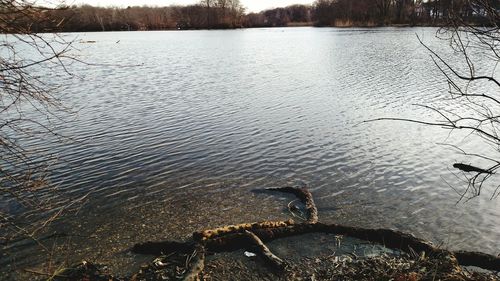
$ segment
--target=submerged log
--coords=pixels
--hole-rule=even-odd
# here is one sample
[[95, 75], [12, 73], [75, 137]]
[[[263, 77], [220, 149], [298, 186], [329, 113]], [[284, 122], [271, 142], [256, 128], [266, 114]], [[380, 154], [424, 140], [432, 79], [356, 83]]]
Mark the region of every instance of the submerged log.
[[305, 207], [308, 215], [307, 222], [313, 224], [318, 222], [318, 212], [311, 193], [305, 188], [286, 187], [283, 187], [279, 188], [268, 188], [265, 190], [275, 191], [294, 194], [295, 196], [301, 200], [301, 202], [305, 204]]
[[195, 248], [195, 242], [183, 242], [167, 241], [151, 242], [147, 241], [149, 242], [139, 243], [134, 245], [131, 251], [138, 254], [151, 255], [160, 255], [164, 254], [165, 255], [173, 253], [186, 254], [192, 253]]
[[[252, 233], [259, 237], [262, 241], [270, 241], [276, 239], [298, 235], [317, 232], [349, 236], [363, 240], [379, 244], [389, 248], [401, 250], [410, 253], [417, 252], [436, 253], [440, 253], [445, 250], [436, 248], [430, 243], [424, 240], [417, 238], [413, 235], [388, 229], [370, 229], [331, 224], [315, 223], [317, 224], [304, 223], [300, 224], [280, 225], [273, 227], [252, 229]], [[209, 252], [219, 252], [232, 251], [245, 248], [247, 244], [247, 236], [243, 235], [247, 229], [242, 231], [239, 229], [232, 232], [226, 232], [221, 236], [213, 236], [202, 241]], [[149, 254], [179, 252], [184, 253], [193, 247], [193, 243], [180, 243], [166, 241], [162, 242], [148, 242], [141, 244], [136, 244], [132, 250], [137, 253]]]
[[459, 251], [455, 251], [457, 252], [452, 252], [457, 259], [460, 265], [467, 266], [474, 266], [489, 270], [496, 271], [500, 271], [500, 257], [486, 254], [485, 253], [477, 252]]
[[481, 174], [483, 173], [486, 174], [492, 174], [492, 172], [481, 168], [466, 164], [460, 163], [455, 163], [454, 165], [453, 163], [453, 167], [465, 172], [473, 172]]
[[[344, 226], [342, 225], [318, 223], [314, 224], [305, 223], [281, 227], [262, 229], [258, 229], [252, 232], [264, 241], [270, 241], [276, 239], [310, 233], [324, 233], [349, 236], [370, 242], [380, 244], [388, 248], [401, 250], [408, 253], [416, 252], [436, 253], [441, 253], [446, 250], [439, 249], [435, 247], [430, 243], [424, 240], [417, 238], [413, 235], [388, 229], [372, 229]], [[236, 237], [223, 236], [212, 240], [207, 241], [207, 247], [212, 251], [218, 252], [237, 247], [238, 242], [232, 240]]]
[[[425, 252], [426, 256], [433, 255], [447, 255], [456, 257], [460, 265], [469, 266], [474, 266], [489, 270], [500, 271], [500, 258], [480, 252], [451, 252], [447, 250], [438, 248], [433, 245], [429, 242], [416, 237], [410, 234], [389, 229], [371, 229], [354, 227], [332, 224], [326, 224], [320, 223], [314, 224], [304, 223], [270, 228], [253, 229], [252, 233], [262, 241], [271, 241], [276, 239], [299, 235], [310, 233], [324, 233], [349, 236], [370, 242], [380, 244], [388, 248], [400, 250], [409, 253], [418, 253]], [[241, 249], [246, 249], [254, 243], [249, 241], [246, 229], [244, 232], [240, 232], [226, 233], [226, 235], [210, 239], [204, 241], [207, 251], [214, 252], [222, 252], [233, 251]], [[148, 242], [141, 244], [136, 244], [132, 250], [137, 253], [146, 254], [162, 254], [175, 252], [182, 253], [191, 252], [195, 244], [191, 243], [181, 243], [165, 241], [163, 242]]]

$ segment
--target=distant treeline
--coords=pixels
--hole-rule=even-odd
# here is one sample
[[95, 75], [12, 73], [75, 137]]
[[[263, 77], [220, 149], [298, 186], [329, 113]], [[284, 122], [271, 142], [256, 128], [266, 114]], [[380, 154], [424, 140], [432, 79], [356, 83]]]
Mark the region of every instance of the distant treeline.
[[[317, 26], [379, 26], [400, 24], [415, 25], [439, 25], [446, 24], [449, 19], [458, 17], [470, 23], [479, 23], [490, 24], [487, 22], [483, 22], [487, 17], [487, 13], [496, 13], [500, 12], [499, 0], [429, 0], [425, 1], [419, 0], [317, 0], [314, 5], [313, 10], [314, 19]], [[485, 10], [486, 6], [490, 10]]]
[[[258, 13], [246, 13], [239, 0], [202, 0], [199, 4], [184, 6], [111, 8], [95, 7], [87, 5], [45, 10], [40, 9], [39, 19], [23, 18], [22, 14], [18, 15], [12, 13], [12, 19], [16, 24], [28, 26], [33, 32], [50, 31], [65, 31], [69, 32], [88, 31], [149, 30], [184, 29], [195, 29], [210, 28], [217, 29], [251, 27], [278, 27], [304, 25], [329, 26], [380, 26], [401, 24], [410, 25], [441, 25], [452, 15], [458, 15], [471, 22], [479, 22], [488, 13], [500, 11], [498, 8], [500, 0], [429, 0], [425, 2], [421, 0], [317, 0], [311, 5], [294, 5], [282, 8], [269, 9]], [[474, 1], [489, 1], [493, 10], [488, 11], [484, 9], [475, 8]]]
[[[52, 24], [57, 22], [58, 28], [62, 31], [113, 31], [187, 29], [214, 28], [214, 29], [233, 28], [238, 28], [243, 26], [244, 14], [244, 10], [239, 1], [240, 0], [205, 0], [201, 3], [196, 5], [180, 6], [156, 7], [138, 6], [123, 8], [111, 8], [95, 7], [88, 5], [66, 7], [66, 8], [47, 11], [47, 17], [53, 19], [51, 23], [45, 21], [41, 24]], [[41, 30], [46, 30], [52, 26], [34, 26], [32, 27]]]

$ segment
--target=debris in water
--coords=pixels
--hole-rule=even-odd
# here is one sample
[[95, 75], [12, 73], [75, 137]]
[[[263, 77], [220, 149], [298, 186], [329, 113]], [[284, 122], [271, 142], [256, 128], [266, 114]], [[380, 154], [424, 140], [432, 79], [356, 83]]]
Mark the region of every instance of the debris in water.
[[244, 254], [246, 257], [256, 257], [256, 254], [251, 252], [245, 251]]

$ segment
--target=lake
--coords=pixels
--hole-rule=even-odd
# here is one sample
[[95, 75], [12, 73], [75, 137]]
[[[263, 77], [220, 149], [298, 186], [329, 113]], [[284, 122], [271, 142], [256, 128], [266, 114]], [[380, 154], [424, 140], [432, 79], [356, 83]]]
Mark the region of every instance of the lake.
[[[308, 186], [315, 197], [321, 221], [341, 223], [363, 227], [388, 227], [410, 232], [452, 249], [477, 250], [497, 254], [500, 247], [500, 206], [497, 200], [490, 200], [492, 190], [471, 201], [457, 203], [460, 197], [452, 188], [463, 189], [465, 185], [454, 176], [453, 163], [473, 161], [441, 143], [445, 142], [485, 152], [484, 143], [437, 128], [395, 121], [362, 122], [376, 117], [399, 117], [435, 121], [439, 116], [414, 104], [453, 106], [446, 99], [448, 88], [444, 77], [433, 63], [428, 52], [418, 41], [417, 35], [453, 62], [459, 59], [447, 49], [448, 43], [435, 39], [435, 28], [394, 28], [348, 29], [304, 27], [215, 31], [120, 32], [65, 34], [70, 38], [76, 37], [79, 58], [94, 65], [72, 64], [69, 69], [77, 75], [66, 90], [64, 100], [78, 110], [77, 118], [60, 125], [58, 130], [75, 140], [61, 144], [45, 141], [35, 144], [59, 156], [59, 161], [52, 166], [52, 181], [65, 194], [76, 199], [89, 193], [87, 202], [78, 213], [65, 218], [52, 228], [72, 235], [53, 244], [70, 252], [73, 259], [93, 258], [101, 262], [121, 260], [123, 268], [139, 259], [123, 251], [134, 243], [147, 240], [184, 238], [200, 228], [249, 221], [289, 217], [286, 205], [291, 198], [251, 192], [256, 189], [288, 185]], [[17, 262], [37, 263], [31, 253], [33, 245], [3, 256], [4, 266], [15, 258]], [[68, 244], [76, 246], [79, 250], [66, 250]]]

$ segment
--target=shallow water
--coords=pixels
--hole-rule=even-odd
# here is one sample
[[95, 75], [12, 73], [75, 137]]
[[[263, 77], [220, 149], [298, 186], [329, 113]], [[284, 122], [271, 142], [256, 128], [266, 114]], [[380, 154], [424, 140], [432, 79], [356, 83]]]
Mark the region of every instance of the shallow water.
[[[482, 143], [456, 135], [448, 138], [448, 132], [440, 129], [399, 122], [361, 123], [368, 119], [387, 116], [435, 120], [436, 116], [415, 104], [438, 104], [449, 106], [442, 98], [447, 92], [446, 82], [416, 38], [416, 33], [428, 44], [442, 49], [447, 59], [457, 60], [446, 48], [446, 44], [435, 39], [435, 28], [336, 29], [332, 28], [278, 28], [222, 31], [188, 31], [96, 33], [76, 34], [79, 40], [97, 42], [79, 45], [81, 58], [95, 66], [73, 64], [70, 69], [83, 79], [73, 79], [64, 99], [78, 109], [78, 119], [60, 125], [59, 131], [76, 139], [64, 145], [48, 142], [33, 143], [59, 155], [60, 159], [53, 167], [53, 183], [70, 196], [78, 197], [90, 192], [88, 202], [78, 214], [55, 226], [55, 230], [82, 235], [72, 238], [70, 244], [81, 245], [89, 242], [90, 237], [110, 251], [92, 249], [73, 251], [73, 259], [77, 260], [90, 255], [97, 259], [111, 260], [135, 242], [165, 238], [179, 239], [202, 227], [289, 216], [283, 207], [290, 200], [251, 193], [252, 189], [289, 184], [309, 187], [315, 196], [322, 221], [342, 223], [365, 227], [389, 227], [411, 232], [453, 249], [480, 250], [497, 254], [500, 247], [499, 204], [487, 194], [469, 202], [456, 204], [459, 197], [448, 184], [458, 188], [464, 187], [452, 174], [451, 163], [468, 160], [452, 150], [436, 143], [448, 142], [483, 151], [488, 150]], [[36, 259], [19, 251], [3, 258], [23, 264]], [[127, 256], [124, 260], [129, 262], [135, 258]]]

